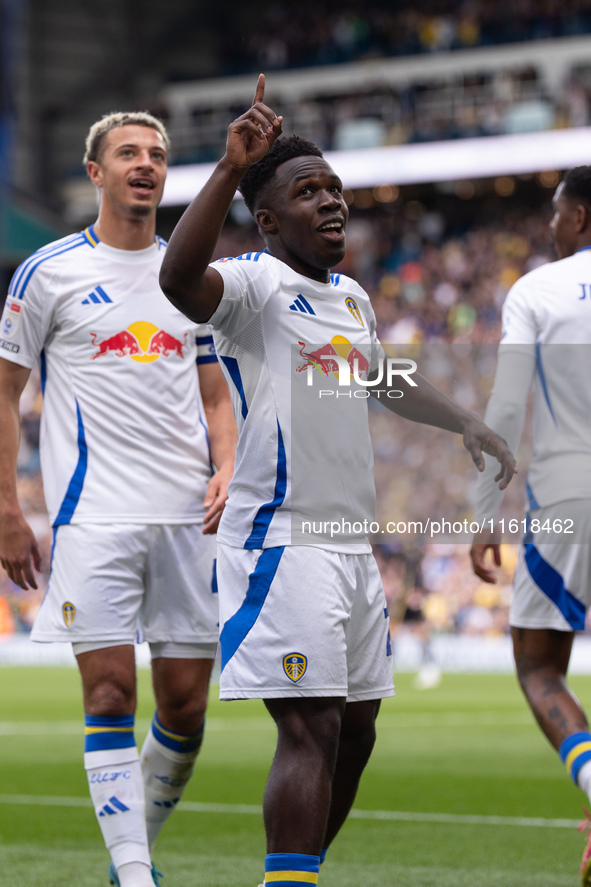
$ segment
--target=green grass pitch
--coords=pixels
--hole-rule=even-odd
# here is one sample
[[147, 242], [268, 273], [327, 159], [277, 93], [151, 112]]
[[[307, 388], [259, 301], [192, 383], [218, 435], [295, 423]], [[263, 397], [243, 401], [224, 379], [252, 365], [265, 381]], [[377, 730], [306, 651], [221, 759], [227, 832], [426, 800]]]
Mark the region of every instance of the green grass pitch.
[[[365, 774], [352, 815], [332, 847], [319, 877], [322, 887], [475, 887], [576, 887], [583, 839], [574, 827], [586, 798], [568, 781], [562, 765], [533, 722], [512, 675], [445, 675], [439, 688], [423, 691], [414, 690], [410, 674], [397, 676], [397, 697], [382, 705], [376, 749]], [[0, 681], [0, 883], [18, 887], [107, 887], [108, 859], [88, 797], [82, 762], [82, 708], [78, 674], [74, 669], [1, 668]], [[214, 686], [204, 747], [184, 800], [163, 831], [155, 852], [155, 863], [166, 875], [164, 887], [254, 887], [261, 882], [264, 841], [260, 804], [275, 741], [274, 727], [260, 702], [218, 703]], [[140, 743], [152, 714], [149, 672], [142, 670], [139, 676], [140, 703], [136, 734]], [[584, 702], [590, 703], [589, 678], [574, 678], [572, 684]]]

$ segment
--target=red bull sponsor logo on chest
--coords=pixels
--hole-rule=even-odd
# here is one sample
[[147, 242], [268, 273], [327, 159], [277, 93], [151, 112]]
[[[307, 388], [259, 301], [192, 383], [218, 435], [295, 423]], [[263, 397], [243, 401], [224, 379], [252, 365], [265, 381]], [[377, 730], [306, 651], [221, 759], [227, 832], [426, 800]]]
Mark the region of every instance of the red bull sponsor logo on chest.
[[304, 342], [299, 339], [300, 355], [305, 362], [296, 368], [296, 372], [300, 373], [306, 371], [312, 372], [315, 367], [321, 374], [327, 376], [332, 373], [336, 378], [345, 368], [350, 374], [349, 379], [356, 372], [362, 379], [366, 379], [370, 368], [368, 346], [366, 355], [343, 336], [338, 335], [332, 337], [330, 342], [313, 350]]
[[184, 352], [187, 342], [187, 333], [185, 333], [183, 339], [179, 339], [168, 332], [147, 321], [139, 321], [118, 332], [99, 341], [96, 333], [90, 332], [92, 344], [97, 350], [91, 357], [92, 361], [106, 354], [115, 354], [118, 358], [129, 357], [137, 362], [144, 363], [152, 362], [162, 357], [177, 356], [184, 360]]

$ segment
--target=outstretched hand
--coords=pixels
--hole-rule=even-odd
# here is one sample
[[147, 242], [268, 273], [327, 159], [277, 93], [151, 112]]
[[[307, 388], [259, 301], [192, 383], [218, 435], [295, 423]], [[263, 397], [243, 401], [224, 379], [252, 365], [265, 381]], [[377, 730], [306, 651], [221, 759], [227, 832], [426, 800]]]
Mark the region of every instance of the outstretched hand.
[[226, 158], [233, 168], [242, 171], [263, 158], [281, 132], [283, 118], [277, 116], [273, 110], [263, 103], [265, 84], [265, 74], [260, 74], [258, 79], [252, 106], [249, 110], [239, 117], [229, 125], [226, 148]]
[[485, 462], [482, 454], [484, 453], [494, 456], [500, 464], [500, 469], [495, 479], [501, 490], [505, 490], [513, 476], [517, 473], [516, 461], [505, 440], [485, 424], [475, 417], [474, 421], [469, 424], [464, 430], [463, 437], [464, 446], [469, 451], [478, 470], [482, 472], [485, 467]]

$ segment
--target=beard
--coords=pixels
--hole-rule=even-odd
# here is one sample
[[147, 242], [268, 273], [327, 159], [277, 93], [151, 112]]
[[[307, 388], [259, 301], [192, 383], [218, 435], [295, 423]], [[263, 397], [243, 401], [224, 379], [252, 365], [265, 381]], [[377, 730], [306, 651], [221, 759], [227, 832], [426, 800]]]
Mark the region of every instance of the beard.
[[133, 217], [139, 220], [144, 220], [154, 212], [154, 207], [146, 205], [140, 204], [135, 204], [130, 207], [130, 212]]

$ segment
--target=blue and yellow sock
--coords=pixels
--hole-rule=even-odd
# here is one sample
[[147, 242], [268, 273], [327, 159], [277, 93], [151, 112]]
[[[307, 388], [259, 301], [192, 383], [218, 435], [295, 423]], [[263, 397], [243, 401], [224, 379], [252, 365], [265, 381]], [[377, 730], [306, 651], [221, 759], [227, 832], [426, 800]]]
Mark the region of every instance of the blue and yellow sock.
[[144, 875], [149, 878], [151, 865], [144, 814], [144, 791], [138, 751], [134, 740], [134, 715], [108, 717], [85, 715], [85, 744], [84, 761], [91, 797], [99, 825], [107, 848], [110, 852], [116, 870], [131, 863], [141, 863], [145, 869]]
[[86, 714], [85, 719], [85, 754], [96, 752], [108, 752], [116, 749], [135, 748], [134, 727], [134, 715], [115, 716], [111, 717], [93, 716]]
[[298, 854], [276, 853], [267, 855], [265, 859], [265, 884], [271, 884], [275, 887], [300, 887], [307, 884], [316, 885], [318, 881], [320, 861], [320, 856]]
[[155, 713], [153, 719], [151, 726], [151, 732], [154, 738], [163, 746], [172, 751], [184, 754], [189, 753], [197, 753], [202, 745], [205, 726], [205, 718], [200, 729], [195, 734], [187, 735], [180, 734], [172, 731], [163, 726]]
[[559, 749], [559, 754], [570, 776], [576, 785], [579, 785], [578, 777], [583, 766], [591, 760], [591, 733], [587, 732], [579, 732], [573, 734], [563, 741]]
[[327, 847], [322, 849], [320, 853], [319, 862], [320, 866], [324, 863], [329, 847], [327, 846]]
[[146, 806], [146, 821], [149, 844], [151, 851], [163, 826], [179, 801], [192, 774], [196, 758], [203, 740], [204, 724], [195, 734], [189, 735], [180, 734], [166, 728], [155, 713], [151, 727], [142, 749], [141, 760]]

